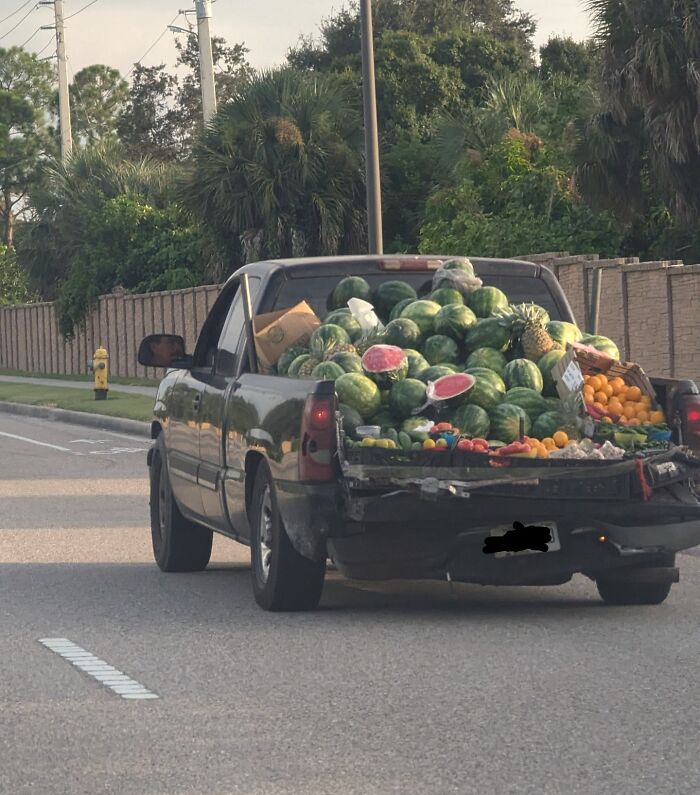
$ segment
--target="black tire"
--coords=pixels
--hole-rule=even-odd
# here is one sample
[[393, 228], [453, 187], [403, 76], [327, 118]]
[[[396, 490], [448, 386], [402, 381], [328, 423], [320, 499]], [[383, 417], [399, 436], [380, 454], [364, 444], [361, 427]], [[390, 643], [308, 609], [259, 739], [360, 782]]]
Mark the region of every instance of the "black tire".
[[605, 603], [609, 605], [657, 605], [663, 603], [670, 593], [672, 583], [641, 583], [619, 582], [607, 580], [597, 580], [596, 583], [599, 594]]
[[150, 470], [150, 506], [152, 542], [155, 561], [162, 572], [192, 572], [204, 570], [210, 560], [213, 538], [212, 531], [185, 518], [178, 507], [173, 495], [168, 472], [165, 444], [162, 435], [156, 439]]
[[294, 548], [287, 534], [278, 510], [276, 492], [267, 466], [262, 464], [258, 467], [252, 496], [251, 525], [251, 573], [254, 596], [259, 606], [268, 611], [302, 611], [316, 609], [320, 600], [324, 583], [326, 563], [310, 560], [300, 555]]

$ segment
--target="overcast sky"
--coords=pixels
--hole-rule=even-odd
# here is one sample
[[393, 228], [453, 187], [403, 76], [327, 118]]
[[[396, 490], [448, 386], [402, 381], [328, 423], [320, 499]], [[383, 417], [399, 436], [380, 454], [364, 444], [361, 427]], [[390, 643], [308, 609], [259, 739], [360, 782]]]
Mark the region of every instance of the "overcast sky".
[[[93, 5], [66, 22], [66, 39], [68, 56], [73, 73], [91, 63], [104, 63], [117, 68], [124, 74], [141, 58], [181, 8], [194, 8], [194, 0], [97, 0]], [[250, 51], [249, 59], [255, 67], [269, 66], [282, 61], [288, 48], [295, 43], [300, 35], [316, 32], [321, 19], [344, 4], [341, 0], [219, 0], [214, 5], [213, 32], [226, 38], [229, 43], [244, 42]], [[538, 22], [537, 44], [544, 42], [553, 34], [583, 38], [589, 33], [583, 0], [522, 0], [516, 5], [535, 16]], [[50, 31], [40, 30], [30, 39], [38, 27], [52, 22], [52, 7], [35, 8], [13, 33], [7, 33], [32, 7], [34, 0], [25, 9], [0, 25], [0, 47], [22, 45], [30, 38], [26, 48], [51, 54]], [[145, 65], [175, 62], [174, 33], [167, 32], [144, 61]], [[24, 0], [0, 0], [0, 20], [23, 5]], [[75, 13], [88, 4], [89, 0], [65, 0], [65, 16]], [[180, 17], [175, 24], [184, 25], [184, 18]]]

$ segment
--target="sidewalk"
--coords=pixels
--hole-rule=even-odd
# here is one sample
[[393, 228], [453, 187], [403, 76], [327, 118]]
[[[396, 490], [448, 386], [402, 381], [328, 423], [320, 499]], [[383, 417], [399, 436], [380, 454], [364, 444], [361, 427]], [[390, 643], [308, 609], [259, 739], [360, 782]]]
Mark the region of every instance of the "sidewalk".
[[[64, 380], [45, 378], [26, 377], [10, 375], [0, 375], [0, 382], [22, 384], [40, 386], [87, 389], [93, 390], [93, 380]], [[132, 386], [113, 384], [109, 384], [110, 391], [144, 395], [155, 398], [157, 391], [157, 387], [139, 386]]]

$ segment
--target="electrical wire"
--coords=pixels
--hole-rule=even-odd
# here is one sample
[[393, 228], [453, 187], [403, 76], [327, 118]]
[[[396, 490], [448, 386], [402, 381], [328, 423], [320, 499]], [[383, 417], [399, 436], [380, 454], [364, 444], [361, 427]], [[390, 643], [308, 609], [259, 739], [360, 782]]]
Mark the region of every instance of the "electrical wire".
[[35, 53], [37, 57], [41, 55], [48, 49], [50, 45], [54, 43], [55, 39], [55, 35], [52, 35], [52, 36], [45, 46], [42, 49]]
[[125, 80], [129, 78], [141, 63], [157, 45], [167, 33], [170, 26], [174, 24], [177, 19], [183, 14], [180, 11], [165, 28], [155, 41], [134, 65], [124, 78]]
[[40, 27], [35, 30], [27, 40], [20, 45], [20, 49], [24, 48], [40, 31], [42, 28]]
[[4, 34], [0, 36], [0, 40], [4, 39], [21, 25], [38, 7], [38, 4], [33, 7], [30, 10], [18, 23]]
[[99, 0], [92, 0], [92, 1], [77, 11], [70, 15], [64, 18], [64, 22], [78, 15], [97, 2]]
[[23, 10], [33, 0], [26, 0], [26, 2], [13, 12], [4, 18], [0, 20], [0, 24], [2, 24]]

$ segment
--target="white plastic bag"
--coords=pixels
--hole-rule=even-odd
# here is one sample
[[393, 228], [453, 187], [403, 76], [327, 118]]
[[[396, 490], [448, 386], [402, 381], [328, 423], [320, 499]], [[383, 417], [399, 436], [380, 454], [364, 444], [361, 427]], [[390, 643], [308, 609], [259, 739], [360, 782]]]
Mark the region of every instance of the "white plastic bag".
[[[432, 286], [433, 290], [445, 287], [456, 289], [463, 295], [469, 295], [484, 284], [482, 280], [477, 277], [474, 272], [473, 267], [469, 270], [453, 269], [443, 267], [452, 260], [446, 260], [437, 270], [433, 277]], [[470, 261], [465, 258], [458, 258], [461, 260], [471, 265]]]
[[347, 304], [354, 318], [356, 319], [362, 330], [362, 336], [364, 337], [375, 331], [381, 331], [384, 327], [375, 312], [372, 304], [362, 299], [354, 297], [348, 300]]

